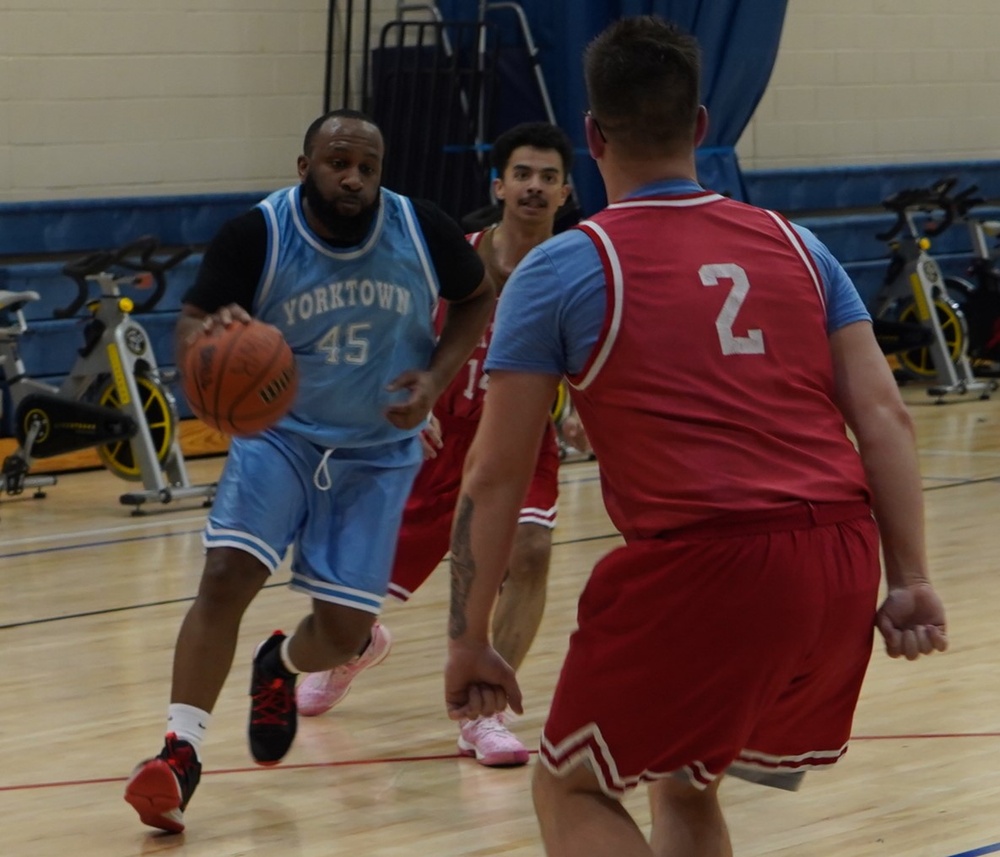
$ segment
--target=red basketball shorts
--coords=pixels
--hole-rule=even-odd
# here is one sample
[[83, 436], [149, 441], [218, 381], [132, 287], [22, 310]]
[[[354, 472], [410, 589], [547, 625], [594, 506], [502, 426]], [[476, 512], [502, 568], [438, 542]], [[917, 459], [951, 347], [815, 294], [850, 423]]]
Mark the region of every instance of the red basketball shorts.
[[[442, 421], [443, 446], [436, 457], [425, 461], [416, 479], [404, 512], [388, 594], [405, 602], [426, 580], [448, 552], [453, 517], [458, 498], [464, 462], [478, 423], [467, 421]], [[519, 523], [531, 523], [551, 529], [555, 527], [557, 514], [559, 451], [554, 427], [550, 422], [542, 441], [535, 470], [519, 516]]]
[[[609, 795], [618, 796], [639, 782], [679, 774], [703, 788], [724, 772], [793, 789], [804, 770], [832, 764], [846, 751], [853, 715], [870, 657], [880, 572], [877, 528], [866, 506], [854, 503], [800, 508], [784, 520], [735, 529], [670, 534], [669, 538], [638, 541], [613, 551], [596, 565], [578, 604], [578, 630], [573, 634], [541, 740], [541, 760], [556, 775], [587, 761]], [[828, 512], [821, 518], [841, 521], [815, 526], [816, 510]]]

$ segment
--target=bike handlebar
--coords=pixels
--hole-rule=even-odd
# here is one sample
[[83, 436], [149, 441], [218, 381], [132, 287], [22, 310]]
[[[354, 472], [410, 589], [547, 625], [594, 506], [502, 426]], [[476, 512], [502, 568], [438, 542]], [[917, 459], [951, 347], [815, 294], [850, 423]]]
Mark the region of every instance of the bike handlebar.
[[952, 223], [956, 213], [953, 201], [948, 195], [957, 183], [957, 177], [947, 177], [939, 180], [927, 188], [909, 188], [896, 192], [883, 200], [882, 205], [896, 214], [896, 221], [889, 229], [875, 234], [879, 240], [888, 241], [900, 232], [907, 223], [908, 213], [914, 211], [932, 212], [939, 209], [945, 214], [941, 221], [931, 221], [923, 228], [927, 234], [937, 236], [944, 232]]
[[958, 181], [956, 177], [947, 177], [939, 180], [927, 188], [912, 188], [902, 190], [887, 197], [882, 203], [884, 207], [896, 213], [897, 217], [896, 221], [888, 230], [875, 234], [879, 240], [889, 240], [901, 231], [906, 224], [908, 211], [923, 211], [928, 212], [940, 209], [944, 214], [943, 220], [937, 221], [929, 221], [924, 227], [925, 233], [932, 236], [940, 235], [956, 220], [966, 220], [970, 211], [986, 201], [982, 196], [977, 195], [979, 189], [977, 185], [973, 184], [956, 193], [951, 193]]
[[76, 283], [78, 291], [76, 296], [67, 306], [54, 310], [55, 318], [66, 318], [74, 316], [87, 301], [90, 291], [88, 279], [116, 267], [135, 272], [152, 274], [155, 284], [153, 293], [144, 301], [135, 305], [133, 312], [141, 313], [150, 311], [161, 299], [166, 289], [166, 272], [193, 253], [191, 247], [182, 247], [164, 259], [157, 259], [153, 256], [160, 247], [159, 239], [151, 235], [145, 235], [115, 250], [94, 252], [64, 265], [62, 272]]
[[985, 199], [980, 196], [972, 196], [979, 190], [977, 185], [974, 184], [955, 195], [952, 201], [956, 211], [956, 215], [961, 218], [965, 217], [971, 209], [984, 203]]

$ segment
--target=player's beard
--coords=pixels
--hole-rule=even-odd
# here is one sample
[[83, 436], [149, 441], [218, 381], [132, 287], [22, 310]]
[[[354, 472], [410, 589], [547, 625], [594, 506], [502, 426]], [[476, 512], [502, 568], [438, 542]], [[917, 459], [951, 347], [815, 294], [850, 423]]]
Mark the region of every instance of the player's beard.
[[302, 193], [308, 204], [310, 212], [325, 228], [330, 234], [332, 243], [345, 246], [351, 246], [361, 243], [367, 235], [378, 212], [381, 194], [377, 194], [373, 203], [360, 209], [356, 214], [346, 215], [337, 212], [336, 204], [324, 198], [312, 174], [308, 172], [302, 182]]

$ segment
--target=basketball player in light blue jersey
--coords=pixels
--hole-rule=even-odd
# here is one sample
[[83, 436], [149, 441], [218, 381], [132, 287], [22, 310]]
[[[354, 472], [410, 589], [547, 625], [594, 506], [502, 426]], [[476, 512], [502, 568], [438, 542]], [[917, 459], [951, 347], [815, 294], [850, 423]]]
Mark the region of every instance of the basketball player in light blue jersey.
[[[190, 338], [199, 331], [260, 319], [279, 328], [295, 354], [301, 382], [293, 408], [275, 427], [249, 438], [233, 438], [204, 535], [206, 559], [199, 592], [183, 623], [176, 645], [166, 739], [160, 755], [140, 763], [127, 783], [125, 797], [146, 825], [173, 832], [184, 830], [183, 813], [201, 776], [200, 749], [212, 711], [233, 662], [242, 614], [292, 547], [291, 587], [312, 597], [312, 609], [289, 637], [278, 631], [256, 648], [250, 692], [249, 746], [256, 763], [275, 765], [287, 754], [296, 733], [295, 683], [297, 674], [331, 669], [362, 656], [371, 643], [371, 629], [385, 598], [403, 507], [423, 456], [419, 436], [435, 401], [470, 354], [488, 324], [495, 298], [479, 257], [455, 222], [429, 202], [407, 199], [380, 186], [384, 145], [378, 126], [358, 111], [336, 110], [317, 119], [307, 131], [298, 164], [299, 184], [274, 192], [252, 210], [225, 223], [207, 249], [195, 284], [186, 295], [177, 329], [179, 366]], [[438, 339], [431, 319], [438, 299], [450, 301], [446, 325]]]

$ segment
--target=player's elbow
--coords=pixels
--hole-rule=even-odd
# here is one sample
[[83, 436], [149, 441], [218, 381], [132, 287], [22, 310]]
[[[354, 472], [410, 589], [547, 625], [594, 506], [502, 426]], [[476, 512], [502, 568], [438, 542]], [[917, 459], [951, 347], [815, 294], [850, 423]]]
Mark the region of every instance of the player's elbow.
[[465, 460], [463, 471], [463, 493], [471, 497], [494, 501], [509, 497], [523, 498], [530, 477], [533, 461], [530, 457], [520, 460], [510, 460], [494, 449], [486, 448], [481, 444], [474, 443]]
[[913, 418], [903, 402], [897, 397], [890, 397], [885, 400], [871, 403], [857, 414], [851, 423], [851, 427], [860, 447], [864, 449], [874, 447], [884, 443], [896, 444], [903, 443], [910, 445], [916, 443], [916, 431]]

